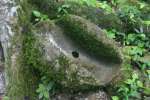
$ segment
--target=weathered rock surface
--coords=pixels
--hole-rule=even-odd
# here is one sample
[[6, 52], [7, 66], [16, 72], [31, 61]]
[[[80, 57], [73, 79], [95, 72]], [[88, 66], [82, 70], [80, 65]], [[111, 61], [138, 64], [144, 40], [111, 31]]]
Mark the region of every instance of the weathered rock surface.
[[[93, 83], [90, 83], [90, 78], [86, 80], [83, 80], [83, 83], [87, 83], [91, 85], [104, 85], [111, 81], [117, 74], [122, 64], [122, 57], [120, 51], [117, 46], [116, 46], [112, 43], [116, 43], [114, 41], [107, 38], [105, 33], [97, 26], [86, 20], [80, 17], [74, 16], [72, 16], [72, 21], [74, 20], [75, 25], [77, 23], [75, 22], [80, 23], [84, 27], [82, 31], [85, 30], [91, 34], [93, 35], [89, 35], [89, 38], [93, 38], [92, 36], [96, 36], [98, 41], [95, 42], [97, 42], [103, 43], [101, 44], [103, 45], [98, 48], [101, 53], [98, 54], [98, 56], [102, 56], [101, 57], [97, 57], [97, 55], [93, 55], [90, 54], [90, 50], [88, 51], [86, 51], [86, 47], [80, 48], [80, 46], [84, 44], [81, 43], [86, 43], [86, 40], [76, 37], [73, 38], [79, 39], [82, 41], [79, 43], [76, 41], [75, 41], [65, 33], [66, 31], [65, 31], [61, 28], [53, 23], [54, 24], [50, 24], [51, 22], [43, 22], [38, 24], [37, 27], [41, 36], [41, 38], [43, 42], [45, 54], [47, 60], [51, 61], [56, 58], [62, 54], [66, 56], [72, 63], [70, 67], [71, 68], [70, 72], [72, 70], [76, 70], [77, 72], [81, 72], [83, 73], [78, 76], [81, 77], [87, 77], [87, 75], [89, 75], [88, 77], [91, 77], [95, 79], [97, 81], [93, 81]], [[72, 31], [68, 31], [71, 34], [79, 34], [77, 33], [72, 33]], [[92, 46], [92, 44], [88, 44], [88, 42], [87, 41], [88, 46]], [[65, 29], [67, 29], [67, 27], [62, 27]], [[103, 50], [104, 47], [105, 49], [105, 51], [101, 51]], [[98, 50], [94, 53], [97, 54]], [[110, 53], [112, 53], [112, 56], [111, 55]], [[67, 24], [70, 25], [72, 24]], [[74, 27], [76, 26], [71, 26]], [[76, 55], [73, 54], [75, 53]]]
[[[98, 87], [106, 84], [110, 82], [118, 73], [123, 62], [122, 55], [118, 47], [116, 46], [114, 41], [106, 37], [106, 34], [100, 29], [98, 25], [94, 24], [97, 20], [93, 21], [93, 23], [85, 19], [86, 17], [82, 17], [71, 15], [66, 19], [65, 17], [57, 22], [42, 22], [37, 24], [35, 28], [35, 34], [40, 37], [36, 39], [42, 44], [43, 56], [45, 57], [41, 57], [43, 61], [48, 61], [52, 67], [45, 69], [48, 71], [52, 71], [55, 73], [53, 78], [57, 77], [58, 74], [62, 76], [55, 81], [61, 84], [64, 88], [68, 88], [71, 91], [76, 90], [80, 91], [85, 89], [86, 90], [93, 91], [89, 89], [94, 88], [94, 89]], [[8, 95], [14, 100], [22, 100], [25, 98], [35, 98], [31, 100], [36, 100], [36, 94], [34, 95], [37, 88], [38, 81], [40, 80], [38, 76], [40, 72], [38, 73], [39, 69], [41, 71], [43, 66], [35, 70], [32, 66], [24, 66], [22, 63], [24, 60], [21, 54], [24, 46], [22, 42], [23, 34], [27, 34], [28, 30], [24, 30], [25, 32], [16, 29], [18, 33], [15, 34], [14, 42], [9, 52], [10, 54], [8, 63], [9, 73], [9, 85], [8, 87], [9, 91]], [[14, 8], [9, 12], [15, 12], [15, 13], [10, 13], [8, 12], [5, 14], [10, 16], [4, 16], [9, 19], [3, 22], [4, 30], [2, 27], [2, 38], [1, 40], [4, 51], [4, 56], [7, 56], [7, 51], [10, 44], [10, 40], [9, 40], [12, 35], [11, 27], [6, 27], [10, 25], [10, 17], [13, 21], [15, 14], [16, 14], [16, 8], [11, 7]], [[98, 94], [93, 92], [86, 95], [82, 100], [87, 98], [90, 100], [95, 100], [100, 97], [95, 95]], [[68, 62], [63, 63], [64, 59], [57, 59], [61, 56], [65, 56]], [[21, 26], [18, 28], [23, 30], [23, 28], [27, 25]], [[76, 100], [81, 100], [79, 99], [83, 97], [77, 96]], [[36, 86], [34, 86], [34, 78], [36, 81]], [[97, 99], [100, 100], [108, 100], [106, 99]], [[24, 19], [24, 23], [28, 19]], [[29, 18], [30, 16], [25, 15]], [[94, 10], [95, 14], [97, 12]], [[29, 32], [34, 32], [33, 30]], [[100, 95], [102, 93], [97, 93]], [[67, 99], [70, 100], [71, 98]]]
[[13, 33], [11, 29], [12, 29], [11, 26], [15, 18], [14, 16], [16, 16], [16, 11], [17, 7], [15, 7], [15, 5], [13, 1], [14, 0], [0, 0], [0, 95], [5, 93], [5, 84], [6, 86], [5, 77], [6, 77], [5, 74], [4, 70], [5, 66], [5, 64], [4, 60], [7, 61], [8, 53], [8, 48], [9, 48], [11, 43], [10, 42], [11, 36], [13, 36]]

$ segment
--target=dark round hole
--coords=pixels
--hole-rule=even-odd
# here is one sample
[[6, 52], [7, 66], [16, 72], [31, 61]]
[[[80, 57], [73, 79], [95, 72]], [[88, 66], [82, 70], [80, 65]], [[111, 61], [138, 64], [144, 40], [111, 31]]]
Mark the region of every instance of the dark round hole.
[[30, 100], [29, 97], [30, 96], [26, 96], [25, 95], [24, 100]]
[[74, 51], [73, 50], [72, 55], [74, 58], [78, 58], [79, 57], [79, 53], [76, 51]]

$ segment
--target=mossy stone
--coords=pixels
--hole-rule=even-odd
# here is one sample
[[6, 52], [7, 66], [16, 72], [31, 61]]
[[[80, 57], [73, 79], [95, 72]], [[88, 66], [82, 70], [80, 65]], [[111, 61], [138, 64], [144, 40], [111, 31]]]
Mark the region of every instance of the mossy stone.
[[36, 8], [43, 13], [49, 15], [49, 18], [52, 19], [56, 19], [58, 14], [59, 14], [58, 12], [58, 8], [62, 6], [63, 5], [69, 5], [69, 9], [68, 7], [67, 11], [70, 15], [71, 14], [77, 15], [85, 18], [90, 20], [94, 23], [101, 27], [102, 28], [110, 29], [114, 29], [114, 28], [118, 30], [118, 31], [122, 31], [123, 33], [124, 29], [124, 26], [120, 19], [115, 14], [111, 13], [109, 14], [105, 12], [105, 11], [100, 8], [92, 7], [84, 4], [82, 5], [76, 2], [71, 1], [59, 2], [48, 0], [29, 0], [29, 4], [30, 3], [36, 7], [34, 8]]
[[122, 58], [121, 57], [120, 52], [117, 47], [117, 46], [113, 45], [116, 43], [112, 40], [107, 38], [106, 34], [98, 27], [89, 21], [81, 17], [73, 15], [68, 15], [70, 16], [66, 16], [60, 19], [57, 23], [59, 25], [64, 29], [66, 36], [70, 37], [76, 44], [80, 44], [79, 46], [92, 56], [94, 56], [99, 59], [102, 60], [116, 63], [120, 63], [122, 62]]

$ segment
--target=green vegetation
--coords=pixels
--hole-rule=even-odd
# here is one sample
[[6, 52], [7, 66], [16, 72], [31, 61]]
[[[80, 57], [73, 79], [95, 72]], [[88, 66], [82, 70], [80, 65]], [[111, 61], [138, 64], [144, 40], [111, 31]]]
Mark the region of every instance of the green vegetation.
[[[16, 46], [21, 45], [19, 51], [19, 55], [16, 55], [17, 61], [15, 65], [16, 70], [10, 65], [14, 62], [9, 61], [8, 64], [10, 68], [8, 66], [8, 72], [11, 79], [10, 79], [8, 87], [9, 92], [4, 100], [8, 100], [10, 98], [14, 100], [22, 100], [25, 98], [29, 98], [32, 100], [37, 100], [37, 98], [43, 100], [47, 100], [58, 92], [63, 90], [67, 93], [69, 92], [71, 93], [93, 91], [97, 90], [100, 87], [95, 84], [95, 86], [89, 84], [96, 81], [93, 77], [84, 77], [82, 81], [89, 80], [88, 83], [79, 84], [80, 78], [77, 72], [81, 66], [78, 66], [76, 70], [72, 72], [71, 66], [72, 62], [66, 56], [62, 55], [50, 62], [45, 59], [43, 55], [44, 51], [42, 47], [41, 41], [39, 39], [38, 34], [34, 34], [38, 31], [36, 24], [40, 22], [54, 20], [54, 24], [56, 23], [58, 25], [64, 30], [65, 35], [74, 41], [78, 46], [80, 48], [85, 51], [90, 55], [95, 57], [99, 60], [103, 60], [110, 63], [123, 63], [122, 58], [120, 58], [119, 51], [115, 50], [114, 47], [115, 46], [111, 40], [114, 39], [118, 44], [118, 45], [124, 49], [124, 60], [128, 60], [130, 62], [123, 64], [126, 65], [122, 67], [123, 72], [122, 79], [118, 82], [114, 84], [109, 84], [108, 91], [112, 92], [108, 94], [112, 97], [112, 100], [128, 100], [132, 99], [134, 100], [139, 99], [143, 100], [144, 96], [150, 96], [150, 89], [149, 85], [146, 85], [146, 81], [150, 83], [150, 58], [146, 59], [145, 57], [150, 54], [150, 37], [149, 33], [150, 19], [150, 5], [148, 0], [109, 0], [111, 1], [103, 0], [65, 0], [61, 1], [53, 0], [28, 0], [21, 3], [22, 8], [19, 12], [19, 23], [22, 27], [22, 31], [17, 30], [18, 34], [14, 40]], [[87, 30], [93, 27], [95, 23], [97, 25], [103, 29], [105, 34], [101, 34], [101, 32], [94, 29], [91, 31]], [[107, 35], [110, 40], [111, 44], [105, 44], [105, 35]], [[10, 52], [10, 61], [13, 52]], [[13, 47], [9, 50], [13, 51]], [[84, 24], [83, 21], [87, 23], [88, 24]], [[14, 72], [17, 76], [15, 78]], [[56, 69], [56, 66], [60, 68]], [[98, 33], [99, 35], [95, 34]]]
[[[54, 61], [50, 62], [46, 61], [43, 56], [42, 53], [43, 53], [42, 46], [39, 40], [37, 35], [32, 32], [28, 31], [31, 33], [26, 33], [23, 35], [22, 42], [22, 47], [21, 56], [18, 58], [22, 61], [20, 62], [22, 69], [22, 73], [25, 77], [24, 78], [25, 83], [25, 87], [22, 87], [25, 94], [23, 94], [29, 98], [33, 99], [37, 98], [37, 94], [39, 95], [38, 98], [43, 100], [47, 100], [58, 91], [61, 91], [62, 89], [67, 92], [71, 92], [84, 91], [91, 89], [95, 89], [95, 87], [91, 85], [85, 83], [81, 84], [79, 84], [79, 80], [80, 76], [78, 76], [77, 71], [72, 71], [70, 61], [64, 56], [63, 55], [55, 59]], [[94, 79], [91, 78], [93, 77], [86, 77], [88, 78], [83, 77], [84, 80], [88, 79], [90, 84], [91, 80], [94, 84]], [[59, 67], [57, 70], [55, 66]], [[31, 79], [27, 79], [30, 77], [32, 78]], [[31, 77], [32, 75], [35, 77]], [[68, 73], [65, 72], [70, 72]]]
[[[119, 96], [114, 96], [119, 98], [119, 100], [123, 100], [121, 99], [125, 100], [129, 100], [129, 98], [135, 97], [133, 98], [138, 98], [139, 94], [139, 90], [143, 88], [143, 84], [139, 79], [139, 78], [138, 74], [134, 72], [131, 77], [132, 78], [130, 78], [126, 80], [116, 88], [118, 88], [117, 91], [117, 95]], [[112, 99], [114, 97], [113, 95]]]
[[[123, 27], [122, 26], [121, 20], [113, 13], [105, 13], [104, 9], [100, 9], [95, 6], [93, 7], [90, 6], [90, 8], [87, 4], [83, 3], [84, 4], [80, 3], [80, 1], [82, 1], [83, 0], [78, 0], [79, 2], [71, 2], [71, 0], [67, 0], [64, 2], [55, 2], [55, 0], [54, 1], [48, 0], [42, 0], [40, 3], [40, 0], [29, 0], [30, 3], [35, 6], [36, 9], [37, 7], [37, 10], [44, 14], [46, 14], [50, 17], [49, 18], [53, 20], [53, 19], [57, 19], [60, 15], [60, 11], [59, 11], [60, 9], [62, 14], [63, 12], [63, 14], [67, 12], [68, 14], [72, 14], [80, 16], [89, 20], [98, 25], [102, 28], [110, 29], [114, 28], [120, 31], [124, 31]], [[85, 0], [89, 2], [91, 1], [89, 0]], [[104, 7], [102, 8], [106, 8], [108, 7]]]
[[50, 82], [46, 79], [49, 79], [46, 77], [42, 77], [41, 82], [43, 82], [39, 84], [39, 88], [35, 91], [39, 94], [39, 99], [45, 100], [49, 100], [50, 96], [49, 93], [52, 95], [54, 91], [54, 85], [55, 83], [51, 81]]
[[33, 23], [38, 23], [36, 22], [44, 21], [49, 19], [47, 15], [44, 15], [39, 12], [35, 10], [31, 13], [33, 14], [32, 19], [33, 19]]

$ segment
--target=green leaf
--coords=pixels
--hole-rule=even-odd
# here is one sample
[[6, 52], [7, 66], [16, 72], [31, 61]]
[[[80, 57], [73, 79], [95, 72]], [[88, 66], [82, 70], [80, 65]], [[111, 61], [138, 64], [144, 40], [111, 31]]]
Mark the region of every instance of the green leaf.
[[146, 35], [144, 34], [140, 34], [140, 37], [143, 39], [147, 38], [146, 37]]
[[129, 34], [127, 38], [129, 42], [130, 41], [133, 42], [136, 38], [137, 37], [133, 34]]
[[150, 21], [144, 21], [142, 22], [146, 25], [150, 25]]
[[136, 91], [138, 90], [134, 90], [130, 92], [130, 96], [136, 97], [140, 94]]
[[137, 86], [142, 88], [143, 87], [143, 83], [141, 81], [137, 81]]
[[132, 75], [133, 80], [134, 79], [138, 79], [138, 74], [134, 72]]
[[150, 70], [147, 70], [147, 73], [150, 74]]
[[147, 4], [143, 3], [139, 2], [140, 6], [140, 9], [143, 9], [146, 5]]
[[112, 96], [112, 100], [119, 100], [119, 97], [117, 96]]
[[43, 84], [39, 84], [39, 88], [35, 91], [38, 93], [39, 93], [45, 90], [45, 86]]
[[48, 99], [49, 97], [49, 92], [47, 91], [44, 92], [44, 97]]
[[144, 92], [146, 95], [150, 95], [150, 88], [146, 87], [144, 88]]
[[42, 19], [45, 20], [47, 20], [48, 19], [48, 15], [42, 15]]
[[38, 11], [35, 10], [32, 12], [35, 17], [41, 17], [41, 13]]
[[134, 81], [130, 79], [128, 79], [124, 82], [127, 84], [132, 84]]
[[108, 37], [113, 39], [116, 38], [116, 32], [112, 31], [114, 30], [109, 31], [105, 30], [107, 34]]
[[52, 90], [53, 86], [54, 86], [54, 82], [50, 82], [47, 87], [48, 91]]

